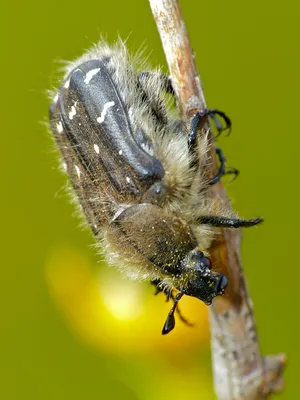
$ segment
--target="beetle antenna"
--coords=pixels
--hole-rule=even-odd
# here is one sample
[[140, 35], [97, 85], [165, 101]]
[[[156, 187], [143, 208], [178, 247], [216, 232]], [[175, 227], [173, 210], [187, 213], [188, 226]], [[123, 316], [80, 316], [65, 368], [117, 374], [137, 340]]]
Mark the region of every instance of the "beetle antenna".
[[175, 325], [175, 319], [174, 314], [179, 301], [182, 297], [184, 293], [183, 292], [179, 292], [175, 297], [173, 306], [169, 312], [163, 328], [162, 330], [162, 334], [164, 335], [170, 332], [170, 331], [174, 329]]

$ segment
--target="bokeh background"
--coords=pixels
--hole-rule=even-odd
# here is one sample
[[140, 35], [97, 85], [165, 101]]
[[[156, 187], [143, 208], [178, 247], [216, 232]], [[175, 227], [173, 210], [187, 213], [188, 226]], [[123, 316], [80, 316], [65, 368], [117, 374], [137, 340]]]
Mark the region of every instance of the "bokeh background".
[[[159, 335], [169, 306], [161, 296], [153, 296], [153, 288], [120, 279], [119, 275], [100, 262], [91, 245], [93, 241], [89, 232], [78, 229], [78, 220], [72, 216], [73, 210], [63, 190], [65, 178], [58, 172], [56, 158], [46, 127], [48, 103], [46, 90], [51, 88], [59, 75], [60, 60], [74, 59], [103, 35], [112, 43], [119, 35], [124, 38], [129, 36], [128, 46], [135, 52], [143, 42], [148, 47], [152, 64], [166, 65], [161, 46], [147, 0], [85, 1], [53, 0], [49, 2], [16, 0], [1, 5], [1, 139], [0, 176], [1, 186], [0, 371], [0, 398], [5, 400], [36, 399], [50, 400], [103, 399], [157, 400], [164, 399], [214, 399], [211, 372], [207, 310], [198, 300], [183, 299], [181, 307], [187, 318], [196, 323], [195, 328], [185, 327], [178, 320], [176, 330], [166, 337]], [[182, 0], [181, 4], [203, 82], [208, 105], [226, 111], [234, 122], [232, 136], [219, 141], [231, 165], [241, 170], [240, 178], [226, 186], [236, 208], [244, 218], [260, 215], [265, 218], [265, 225], [244, 232], [243, 261], [254, 305], [262, 351], [265, 355], [285, 351], [290, 359], [285, 376], [286, 391], [277, 398], [297, 399], [299, 391], [299, 254], [299, 115], [300, 63], [299, 40], [299, 3], [294, 0], [279, 2], [253, 0], [250, 4], [235, 0], [207, 2]]]

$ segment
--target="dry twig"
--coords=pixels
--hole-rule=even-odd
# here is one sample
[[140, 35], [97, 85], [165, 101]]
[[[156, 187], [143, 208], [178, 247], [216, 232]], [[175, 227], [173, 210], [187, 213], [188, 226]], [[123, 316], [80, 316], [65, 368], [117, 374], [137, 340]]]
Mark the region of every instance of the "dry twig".
[[[219, 400], [255, 400], [268, 398], [270, 394], [280, 391], [283, 385], [282, 374], [285, 363], [285, 356], [281, 354], [264, 358], [260, 354], [256, 328], [251, 301], [248, 294], [245, 278], [243, 274], [240, 255], [240, 247], [241, 235], [240, 230], [227, 229], [220, 232], [211, 249], [211, 257], [213, 261], [229, 279], [230, 284], [224, 297], [216, 298], [210, 308], [210, 316], [212, 336], [212, 350], [215, 390]], [[163, 45], [182, 118], [188, 120], [195, 112], [204, 110], [206, 106], [200, 78], [197, 72], [193, 57], [191, 48], [179, 5], [177, 0], [149, 0]], [[223, 201], [229, 202], [223, 186], [219, 183], [213, 187], [215, 197]], [[217, 169], [217, 165], [213, 143], [210, 156], [213, 162], [208, 171], [208, 176], [213, 176]], [[208, 122], [202, 131], [206, 131], [209, 127]]]

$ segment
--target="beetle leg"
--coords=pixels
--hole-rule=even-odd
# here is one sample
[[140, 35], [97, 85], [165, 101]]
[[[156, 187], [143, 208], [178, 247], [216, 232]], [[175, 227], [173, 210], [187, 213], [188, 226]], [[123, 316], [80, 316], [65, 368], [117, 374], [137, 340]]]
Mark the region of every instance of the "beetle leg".
[[[155, 291], [154, 295], [159, 295], [157, 294], [162, 293], [166, 295], [166, 302], [168, 302], [171, 298], [175, 304], [175, 296], [172, 289], [167, 292], [164, 292], [164, 291], [159, 285], [161, 281], [158, 279], [156, 280], [151, 281], [151, 284], [155, 286], [156, 288], [156, 293]], [[194, 326], [194, 324], [190, 323], [182, 314], [180, 309], [178, 305], [176, 308], [176, 311], [178, 315], [178, 316], [182, 322], [189, 326]]]
[[239, 175], [239, 171], [237, 169], [233, 168], [226, 170], [225, 163], [226, 165], [226, 159], [222, 151], [219, 147], [216, 147], [216, 153], [218, 157], [220, 162], [220, 166], [218, 172], [216, 176], [208, 181], [208, 185], [212, 185], [219, 181], [223, 175], [228, 174], [233, 174], [234, 176], [233, 181]]
[[205, 216], [199, 217], [196, 221], [200, 224], [205, 224], [210, 226], [228, 228], [251, 227], [263, 222], [263, 219], [258, 217], [258, 218], [251, 219], [245, 220], [237, 218], [229, 218], [212, 215], [213, 216]]

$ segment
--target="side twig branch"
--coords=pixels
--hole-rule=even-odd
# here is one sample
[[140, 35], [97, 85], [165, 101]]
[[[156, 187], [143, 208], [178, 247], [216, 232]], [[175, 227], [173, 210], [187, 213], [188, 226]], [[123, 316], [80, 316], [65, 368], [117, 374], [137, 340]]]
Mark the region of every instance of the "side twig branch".
[[[241, 231], [228, 229], [221, 231], [211, 248], [211, 257], [213, 261], [229, 279], [230, 283], [226, 291], [226, 296], [215, 299], [210, 309], [210, 317], [212, 336], [211, 341], [215, 390], [219, 400], [255, 400], [268, 398], [270, 394], [280, 391], [283, 385], [282, 374], [285, 363], [285, 356], [281, 354], [263, 358], [260, 353], [256, 327], [251, 303], [242, 269], [240, 253]], [[188, 36], [179, 5], [178, 0], [149, 0], [153, 14], [162, 42], [182, 118], [187, 120], [198, 111], [203, 111], [206, 107], [205, 100], [200, 78], [197, 72]], [[208, 168], [207, 174], [212, 177], [217, 170], [217, 163], [214, 150], [213, 136], [210, 136], [212, 144], [208, 159], [213, 161]], [[222, 185], [218, 183], [213, 188], [215, 198], [223, 202], [230, 202]], [[203, 133], [210, 128], [207, 121]]]

